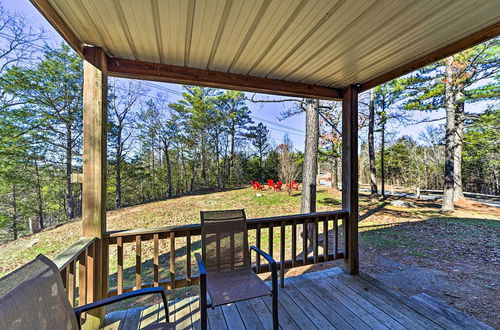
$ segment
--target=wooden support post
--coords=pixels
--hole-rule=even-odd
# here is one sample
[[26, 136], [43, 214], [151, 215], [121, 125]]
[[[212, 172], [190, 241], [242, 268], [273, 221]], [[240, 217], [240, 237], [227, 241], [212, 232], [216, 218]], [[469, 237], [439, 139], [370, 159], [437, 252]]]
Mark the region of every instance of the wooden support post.
[[[103, 284], [103, 272], [105, 268], [103, 262], [108, 258], [103, 258], [102, 253], [108, 249], [103, 248], [102, 238], [106, 230], [106, 172], [107, 154], [106, 150], [107, 138], [106, 128], [107, 124], [107, 56], [101, 48], [95, 47], [85, 47], [83, 103], [83, 132], [84, 137], [83, 154], [82, 214], [83, 237], [97, 237], [94, 244], [93, 267], [87, 283], [89, 302], [105, 298], [108, 294], [102, 290], [108, 286]], [[103, 310], [88, 314], [86, 326], [98, 327], [103, 317]]]
[[348, 212], [347, 221], [343, 223], [345, 247], [344, 254], [345, 268], [351, 274], [359, 274], [358, 231], [358, 92], [356, 87], [352, 85], [344, 89], [342, 116], [342, 205], [344, 210]]

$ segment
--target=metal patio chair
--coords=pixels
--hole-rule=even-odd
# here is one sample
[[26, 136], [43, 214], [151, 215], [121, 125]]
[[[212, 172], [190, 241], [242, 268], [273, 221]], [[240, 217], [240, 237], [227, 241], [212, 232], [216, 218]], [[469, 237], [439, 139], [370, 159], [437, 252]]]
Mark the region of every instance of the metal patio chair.
[[72, 330], [81, 328], [81, 314], [88, 311], [134, 297], [155, 294], [160, 294], [164, 304], [166, 321], [145, 327], [150, 330], [175, 329], [174, 324], [168, 322], [167, 300], [163, 288], [159, 287], [150, 288], [129, 292], [75, 308], [72, 308], [63, 285], [59, 270], [53, 261], [40, 254], [37, 258], [0, 279], [0, 329], [65, 329]]
[[[256, 247], [248, 247], [248, 235], [246, 219], [244, 210], [227, 210], [223, 211], [200, 211], [202, 228], [201, 238], [202, 246], [202, 256], [195, 254], [200, 274], [200, 299], [201, 325], [202, 329], [207, 329], [207, 308], [219, 306], [244, 300], [270, 295], [272, 296], [272, 307], [273, 329], [279, 329], [278, 314], [278, 289], [277, 268], [275, 260], [269, 255]], [[266, 259], [270, 266], [272, 278], [272, 291], [251, 268], [250, 250]], [[207, 304], [207, 291], [211, 302]]]

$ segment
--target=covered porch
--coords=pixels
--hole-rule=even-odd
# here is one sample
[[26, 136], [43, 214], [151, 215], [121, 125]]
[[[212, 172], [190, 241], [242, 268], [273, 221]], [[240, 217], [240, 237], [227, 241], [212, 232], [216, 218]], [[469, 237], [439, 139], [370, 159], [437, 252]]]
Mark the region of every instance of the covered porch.
[[[444, 316], [429, 307], [391, 291], [369, 277], [359, 275], [358, 240], [358, 94], [382, 83], [498, 35], [500, 27], [496, 1], [457, 1], [447, 6], [433, 2], [339, 1], [294, 1], [292, 6], [280, 1], [152, 1], [145, 3], [134, 1], [99, 1], [30, 0], [84, 60], [84, 128], [82, 212], [84, 237], [56, 259], [70, 301], [76, 306], [137, 289], [162, 286], [167, 290], [196, 286], [199, 282], [192, 255], [199, 247], [200, 224], [182, 226], [110, 232], [106, 229], [107, 101], [108, 76], [223, 88], [296, 97], [342, 101], [342, 210], [337, 211], [247, 220], [256, 247], [263, 247], [277, 260], [281, 271], [296, 267], [343, 259], [344, 275], [337, 268], [287, 279], [280, 298], [281, 307], [280, 324], [282, 328], [444, 328], [467, 327]], [[270, 310], [265, 298], [253, 302], [243, 302], [212, 310], [208, 320], [211, 328], [268, 327]], [[199, 310], [196, 297], [174, 301], [171, 311], [180, 328], [195, 327]], [[162, 319], [153, 307], [147, 310], [136, 309], [121, 316], [138, 326], [147, 320]], [[123, 324], [116, 326], [113, 313], [107, 316], [98, 313], [87, 317], [87, 325], [126, 328]], [[307, 237], [300, 238], [299, 230], [313, 223], [312, 247], [307, 246]], [[269, 267], [256, 258], [252, 264], [257, 273], [269, 272]]]
[[[491, 328], [451, 308], [444, 306], [433, 300], [422, 300], [417, 297], [409, 298], [387, 287], [368, 275], [348, 276], [340, 268], [336, 267], [292, 277], [286, 279], [284, 288], [280, 290], [280, 324], [283, 329], [442, 329], [491, 329]], [[271, 300], [266, 298], [253, 299], [208, 310], [209, 329], [271, 329]], [[104, 321], [103, 329], [141, 329], [165, 320], [165, 313], [161, 304], [156, 304], [124, 311], [113, 312], [107, 315]], [[200, 329], [199, 300], [197, 295], [169, 302], [169, 318], [180, 329]]]

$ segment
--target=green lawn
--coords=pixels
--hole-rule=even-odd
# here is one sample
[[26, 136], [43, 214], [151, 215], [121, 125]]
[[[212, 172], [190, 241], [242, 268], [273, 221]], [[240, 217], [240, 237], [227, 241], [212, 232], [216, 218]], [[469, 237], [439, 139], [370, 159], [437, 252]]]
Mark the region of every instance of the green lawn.
[[[280, 215], [295, 214], [300, 212], [300, 192], [295, 192], [290, 196], [285, 192], [264, 191], [259, 193], [263, 196], [257, 196], [257, 192], [251, 188], [240, 188], [230, 190], [186, 196], [124, 208], [108, 212], [107, 230], [147, 228], [197, 223], [199, 223], [199, 210], [235, 209], [244, 208], [248, 218], [268, 217]], [[81, 237], [81, 222], [77, 220], [43, 232], [35, 235], [23, 237], [14, 242], [7, 243], [1, 246], [0, 261], [0, 275], [5, 274], [31, 260], [41, 253], [51, 257], [58, 255]], [[339, 193], [323, 189], [318, 191], [317, 198], [317, 211], [326, 211], [339, 209], [341, 204]], [[148, 242], [144, 250], [148, 249]], [[266, 239], [265, 234], [262, 239]]]
[[[439, 211], [439, 205], [428, 202], [416, 202], [416, 207], [408, 209], [392, 207], [387, 200], [376, 203], [370, 203], [366, 195], [360, 195], [360, 237], [361, 247], [369, 247], [422, 257], [435, 254], [435, 246], [440, 246], [444, 249], [450, 247], [443, 243], [448, 234], [452, 236], [451, 242], [459, 242], [466, 243], [479, 238], [483, 235], [491, 235], [492, 228], [499, 229], [498, 214], [481, 213], [478, 217], [478, 211], [473, 209], [460, 209], [450, 216], [444, 216]], [[108, 230], [147, 228], [194, 223], [199, 222], [199, 211], [236, 208], [245, 208], [248, 218], [266, 217], [300, 213], [300, 192], [295, 192], [290, 196], [285, 192], [263, 191], [260, 196], [250, 187], [230, 190], [186, 196], [124, 208], [108, 212]], [[62, 252], [81, 236], [81, 221], [74, 221], [32, 236], [27, 236], [1, 246], [0, 261], [0, 274], [4, 274], [29, 261], [41, 252], [52, 258]], [[317, 195], [317, 211], [337, 210], [341, 208], [340, 192], [320, 188]], [[150, 250], [149, 242], [145, 242], [144, 252]], [[263, 231], [263, 245], [267, 240], [267, 232]], [[112, 257], [111, 270], [115, 267]], [[439, 233], [439, 238], [435, 237], [434, 233]], [[287, 238], [291, 235], [287, 230]]]

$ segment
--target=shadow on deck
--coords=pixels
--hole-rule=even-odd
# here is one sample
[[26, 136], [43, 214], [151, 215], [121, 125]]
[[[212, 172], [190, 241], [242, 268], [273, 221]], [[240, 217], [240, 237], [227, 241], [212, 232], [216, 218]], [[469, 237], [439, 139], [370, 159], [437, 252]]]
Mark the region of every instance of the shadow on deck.
[[[421, 299], [408, 298], [400, 293], [386, 287], [374, 279], [364, 274], [357, 276], [346, 276], [338, 267], [321, 271], [304, 274], [286, 279], [285, 288], [280, 291], [280, 325], [282, 329], [454, 329], [492, 329], [478, 321], [446, 305], [436, 309]], [[264, 297], [228, 305], [209, 310], [209, 329], [272, 329], [271, 304], [271, 297]], [[141, 329], [150, 324], [165, 320], [165, 316], [160, 305], [153, 305], [146, 307], [113, 312], [106, 316], [105, 329]], [[189, 297], [169, 303], [170, 322], [176, 322], [176, 329], [199, 329], [199, 304], [198, 297]]]

